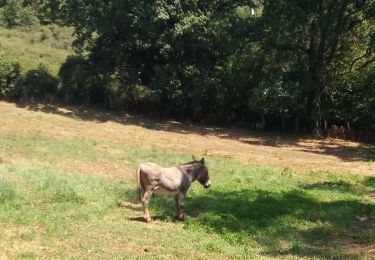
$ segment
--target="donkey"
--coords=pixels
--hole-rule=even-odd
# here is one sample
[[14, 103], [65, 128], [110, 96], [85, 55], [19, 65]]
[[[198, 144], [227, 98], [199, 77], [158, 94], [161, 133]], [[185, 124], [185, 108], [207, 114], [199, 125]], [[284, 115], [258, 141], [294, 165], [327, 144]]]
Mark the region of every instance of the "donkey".
[[198, 180], [200, 184], [206, 188], [211, 187], [211, 182], [209, 179], [208, 170], [205, 164], [204, 158], [197, 160], [193, 157], [193, 161], [175, 167], [165, 168], [162, 167], [157, 164], [149, 162], [140, 164], [137, 170], [137, 183], [138, 201], [142, 203], [144, 216], [144, 220], [148, 223], [152, 221], [149, 213], [148, 206], [151, 197], [154, 192], [159, 195], [175, 195], [175, 203], [176, 213], [175, 218], [181, 221], [184, 219], [184, 203], [187, 191], [195, 180]]

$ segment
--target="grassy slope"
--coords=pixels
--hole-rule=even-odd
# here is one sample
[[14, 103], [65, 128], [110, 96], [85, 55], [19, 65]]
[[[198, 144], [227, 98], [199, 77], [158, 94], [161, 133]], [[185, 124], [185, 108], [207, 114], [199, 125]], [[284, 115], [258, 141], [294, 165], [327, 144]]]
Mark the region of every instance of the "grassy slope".
[[40, 26], [31, 28], [15, 29], [8, 29], [0, 27], [0, 54], [19, 61], [24, 72], [25, 71], [35, 68], [41, 63], [46, 65], [53, 75], [57, 75], [59, 67], [64, 61], [67, 55], [72, 52], [71, 48], [72, 36], [73, 30], [70, 28], [59, 27], [54, 25], [49, 25], [47, 26]]
[[[134, 201], [134, 170], [140, 161], [154, 161], [163, 165], [173, 165], [189, 160], [191, 155], [184, 152], [138, 145], [109, 135], [105, 140], [88, 133], [90, 128], [105, 132], [109, 127], [125, 134], [134, 126], [119, 124], [107, 125], [100, 121], [83, 122], [80, 118], [69, 118], [59, 115], [26, 110], [7, 105], [0, 107], [0, 166], [0, 258], [48, 257], [89, 258], [179, 258], [226, 258], [230, 257], [243, 258], [323, 258], [361, 258], [374, 256], [375, 233], [374, 229], [375, 207], [373, 196], [375, 189], [375, 177], [325, 172], [302, 172], [265, 165], [256, 165], [213, 156], [207, 159], [213, 186], [210, 190], [204, 190], [197, 183], [190, 189], [186, 208], [195, 218], [190, 217], [183, 223], [172, 223], [172, 198], [153, 198], [151, 205], [153, 215], [159, 215], [161, 219], [149, 225], [139, 221], [142, 209]], [[142, 139], [142, 128], [132, 132], [132, 140]], [[160, 135], [160, 131], [148, 130], [148, 135]], [[40, 130], [44, 126], [48, 127], [49, 135]], [[76, 136], [65, 134], [72, 128]], [[79, 138], [78, 133], [86, 134], [85, 139]], [[47, 122], [53, 122], [56, 127], [49, 126]], [[87, 129], [79, 129], [83, 123]]]

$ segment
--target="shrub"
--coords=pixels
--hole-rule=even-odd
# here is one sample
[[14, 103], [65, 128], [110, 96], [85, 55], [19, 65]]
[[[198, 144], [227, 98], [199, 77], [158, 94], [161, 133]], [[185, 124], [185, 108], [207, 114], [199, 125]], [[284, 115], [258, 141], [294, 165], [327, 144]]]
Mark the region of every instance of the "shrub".
[[80, 103], [84, 102], [88, 105], [93, 104], [98, 104], [103, 103], [103, 97], [105, 96], [105, 92], [96, 73], [93, 70], [92, 66], [83, 58], [79, 56], [69, 56], [63, 65], [60, 67], [59, 76], [61, 80], [61, 87], [58, 92], [64, 97], [66, 103], [76, 102]]
[[23, 5], [23, 1], [19, 0], [8, 0], [5, 5], [3, 11], [3, 23], [6, 27], [11, 28], [19, 26], [30, 26], [39, 23], [39, 22], [32, 9], [28, 6], [24, 7]]
[[18, 92], [17, 85], [18, 80], [19, 82], [20, 76], [20, 67], [19, 63], [12, 61], [9, 60], [4, 57], [0, 56], [0, 99], [11, 99], [16, 97]]
[[42, 101], [51, 101], [57, 92], [58, 80], [48, 72], [47, 68], [42, 64], [40, 64], [37, 69], [29, 70], [26, 74], [22, 81], [21, 85], [24, 91], [26, 98], [31, 98], [36, 99]]

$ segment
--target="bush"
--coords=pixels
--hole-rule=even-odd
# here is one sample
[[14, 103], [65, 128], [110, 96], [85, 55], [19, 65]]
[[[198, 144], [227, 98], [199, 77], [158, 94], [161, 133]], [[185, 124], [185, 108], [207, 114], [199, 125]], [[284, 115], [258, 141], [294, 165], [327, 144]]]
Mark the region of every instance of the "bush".
[[29, 98], [36, 99], [40, 101], [51, 101], [57, 92], [58, 80], [48, 72], [47, 68], [42, 64], [40, 64], [37, 69], [29, 70], [26, 74], [22, 81], [21, 85], [24, 92], [25, 98]]
[[96, 104], [100, 104], [104, 102], [105, 91], [101, 84], [100, 85], [100, 80], [90, 64], [83, 57], [73, 55], [68, 57], [64, 64], [60, 67], [59, 74], [62, 83], [59, 92], [64, 98], [66, 103], [76, 102], [81, 103], [85, 103], [88, 105]]
[[40, 23], [39, 22], [33, 11], [31, 7], [28, 6], [24, 7], [23, 5], [23, 1], [19, 0], [8, 0], [5, 6], [4, 6], [2, 18], [3, 18], [3, 23], [6, 27], [11, 28], [19, 26], [30, 26], [36, 24]]
[[20, 67], [19, 63], [12, 61], [9, 60], [4, 57], [0, 56], [0, 99], [12, 99], [16, 97], [18, 93], [17, 84], [20, 78]]

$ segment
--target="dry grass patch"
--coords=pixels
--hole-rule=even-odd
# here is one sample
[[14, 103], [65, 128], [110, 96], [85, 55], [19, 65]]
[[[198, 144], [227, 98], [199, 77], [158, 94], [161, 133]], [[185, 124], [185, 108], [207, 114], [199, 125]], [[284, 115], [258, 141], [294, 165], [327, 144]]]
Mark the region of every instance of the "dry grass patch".
[[113, 178], [122, 179], [129, 179], [134, 176], [130, 173], [134, 173], [129, 166], [115, 162], [104, 160], [95, 161], [89, 162], [84, 162], [77, 160], [70, 160], [59, 163], [59, 167], [61, 167], [67, 171], [82, 174], [88, 176], [105, 176], [111, 179]]
[[[135, 117], [126, 114], [116, 115], [101, 111], [83, 108], [45, 106], [41, 105], [23, 108], [18, 107], [11, 103], [0, 102], [0, 121], [3, 122], [1, 129], [14, 132], [29, 133], [35, 133], [56, 138], [71, 138], [103, 141], [125, 145], [131, 145], [203, 155], [231, 158], [244, 162], [273, 165], [278, 167], [307, 172], [314, 171], [328, 171], [346, 174], [350, 173], [364, 175], [373, 175], [375, 171], [375, 147], [355, 142], [333, 139], [319, 139], [275, 136], [268, 134], [221, 128], [212, 128], [179, 123], [172, 121], [158, 122], [140, 117]], [[101, 147], [105, 152], [114, 153], [118, 151]]]

